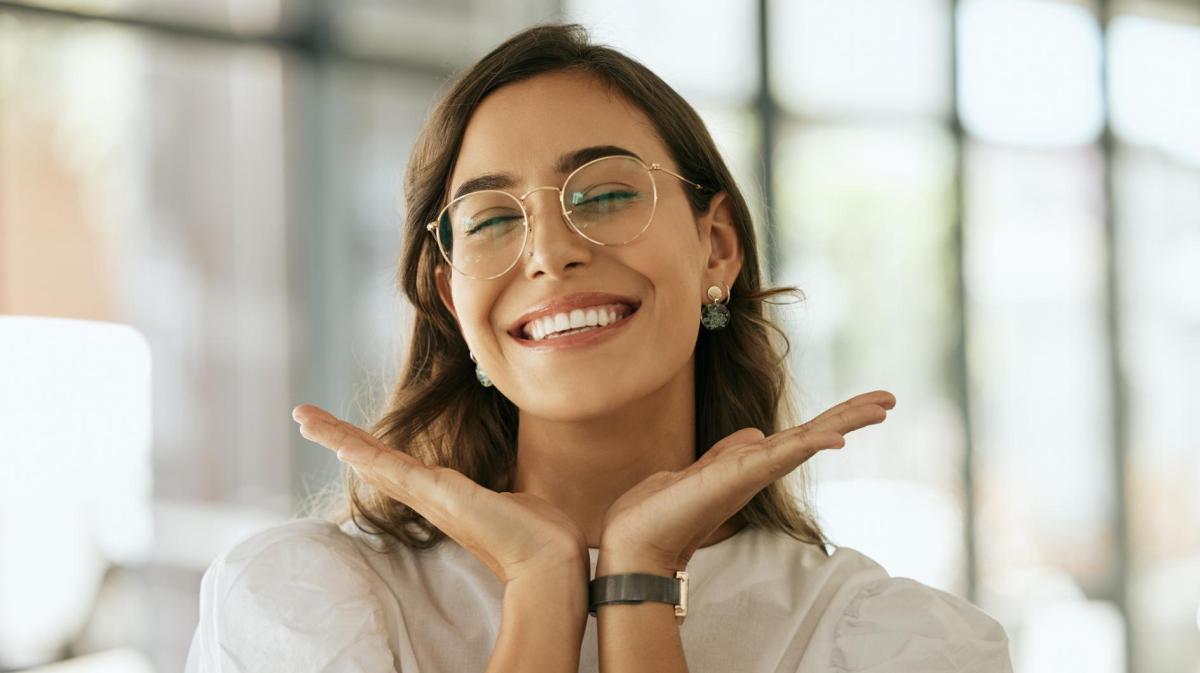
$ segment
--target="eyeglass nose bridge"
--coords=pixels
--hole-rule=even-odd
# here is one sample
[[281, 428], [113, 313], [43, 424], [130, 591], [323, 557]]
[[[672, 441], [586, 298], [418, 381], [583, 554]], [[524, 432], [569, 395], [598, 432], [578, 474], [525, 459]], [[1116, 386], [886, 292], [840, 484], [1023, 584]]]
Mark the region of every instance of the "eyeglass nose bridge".
[[[558, 196], [557, 200], [560, 212], [565, 216], [569, 228], [576, 233], [581, 235], [570, 220], [570, 215], [574, 210], [566, 210], [563, 200], [563, 188], [550, 185], [546, 185], [532, 188], [520, 196], [518, 200], [523, 208], [528, 232], [527, 238], [522, 247], [527, 256], [532, 257], [534, 252], [532, 248], [534, 232], [532, 217], [525, 200], [534, 192], [545, 190], [555, 191]], [[521, 254], [518, 253], [518, 260]]]
[[[526, 192], [518, 198], [518, 199], [524, 207], [528, 197], [535, 192], [545, 190], [555, 191], [558, 195], [558, 201], [560, 208], [568, 217], [572, 211], [567, 211], [562, 201], [562, 188], [549, 185], [534, 187]], [[530, 215], [526, 206], [526, 216]]]
[[570, 215], [574, 210], [566, 210], [565, 205], [562, 200], [563, 194], [563, 188], [547, 185], [531, 188], [517, 199], [521, 204], [525, 212], [526, 222], [531, 238], [533, 234], [533, 226], [531, 213], [526, 203], [527, 198], [532, 194], [538, 191], [547, 190], [555, 191], [558, 196], [557, 200], [560, 212], [565, 215], [568, 221], [568, 225], [574, 230], [574, 226], [570, 221]]

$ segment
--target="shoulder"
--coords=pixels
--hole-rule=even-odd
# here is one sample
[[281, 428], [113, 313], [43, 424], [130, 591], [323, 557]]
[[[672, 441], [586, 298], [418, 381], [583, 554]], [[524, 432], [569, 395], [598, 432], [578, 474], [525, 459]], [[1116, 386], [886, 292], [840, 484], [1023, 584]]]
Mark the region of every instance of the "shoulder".
[[377, 595], [375, 578], [356, 542], [331, 522], [310, 518], [289, 521], [255, 533], [234, 544], [211, 563], [201, 581], [199, 622], [188, 658], [188, 673], [207, 671], [325, 670], [328, 666], [342, 671], [391, 670], [391, 654], [386, 643], [383, 610]]
[[827, 669], [840, 672], [945, 672], [1012, 673], [1007, 634], [998, 621], [963, 598], [907, 577], [892, 577], [872, 559], [851, 548], [839, 547], [826, 561], [840, 582], [837, 595], [822, 621], [829, 638]]
[[253, 556], [279, 544], [298, 543], [311, 543], [335, 545], [343, 545], [348, 536], [335, 524], [326, 520], [312, 517], [293, 519], [259, 530], [239, 540], [223, 552], [218, 558], [232, 560]]
[[[313, 582], [307, 586], [309, 596], [334, 597], [362, 596], [370, 593], [371, 572], [356, 542], [331, 522], [313, 518], [293, 520], [256, 532], [233, 545], [211, 563], [205, 577], [220, 593], [220, 598], [250, 601], [297, 601], [303, 596], [294, 590], [300, 583]], [[236, 594], [224, 593], [236, 589]]]

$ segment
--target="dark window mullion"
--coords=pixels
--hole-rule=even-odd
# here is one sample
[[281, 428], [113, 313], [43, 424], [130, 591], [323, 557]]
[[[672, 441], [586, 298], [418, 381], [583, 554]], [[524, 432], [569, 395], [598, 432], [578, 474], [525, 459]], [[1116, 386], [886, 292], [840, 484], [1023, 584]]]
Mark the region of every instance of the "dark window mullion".
[[969, 335], [967, 317], [966, 279], [964, 272], [964, 234], [965, 206], [964, 181], [966, 136], [959, 113], [958, 60], [960, 34], [957, 27], [958, 1], [952, 0], [948, 14], [947, 36], [949, 41], [949, 87], [950, 97], [947, 123], [954, 139], [954, 163], [952, 193], [953, 204], [952, 213], [952, 262], [955, 267], [955, 287], [953, 312], [957, 315], [958, 329], [953, 348], [951, 366], [955, 374], [953, 383], [962, 422], [964, 450], [961, 474], [963, 493], [963, 542], [968, 601], [978, 603], [978, 552], [976, 522], [974, 446], [970, 407], [970, 382], [967, 352]]
[[1123, 374], [1125, 367], [1121, 355], [1120, 314], [1116, 238], [1116, 221], [1113, 166], [1115, 142], [1112, 126], [1112, 103], [1110, 86], [1111, 58], [1109, 31], [1113, 8], [1111, 0], [1099, 0], [1096, 9], [1101, 32], [1101, 95], [1103, 118], [1100, 144], [1103, 155], [1103, 174], [1105, 273], [1105, 315], [1108, 334], [1109, 376], [1111, 390], [1112, 410], [1110, 430], [1113, 467], [1112, 472], [1113, 509], [1110, 514], [1115, 538], [1114, 566], [1109, 583], [1109, 597], [1121, 612], [1125, 643], [1125, 671], [1134, 671], [1135, 647], [1128, 597], [1130, 534], [1128, 527], [1128, 507], [1125, 468], [1128, 452], [1127, 428], [1128, 424], [1127, 390]]

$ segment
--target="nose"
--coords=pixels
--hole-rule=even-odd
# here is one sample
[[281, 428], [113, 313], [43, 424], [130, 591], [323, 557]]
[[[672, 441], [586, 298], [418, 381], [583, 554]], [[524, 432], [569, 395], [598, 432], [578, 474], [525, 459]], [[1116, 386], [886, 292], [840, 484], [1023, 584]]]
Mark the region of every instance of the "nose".
[[529, 197], [533, 192], [546, 190], [553, 192], [553, 198], [543, 197], [537, 207], [526, 207], [529, 214], [530, 239], [526, 244], [524, 263], [525, 274], [532, 279], [543, 272], [558, 277], [567, 269], [590, 261], [592, 244], [572, 230], [562, 211], [561, 194], [559, 188], [548, 186], [533, 188], [524, 196]]

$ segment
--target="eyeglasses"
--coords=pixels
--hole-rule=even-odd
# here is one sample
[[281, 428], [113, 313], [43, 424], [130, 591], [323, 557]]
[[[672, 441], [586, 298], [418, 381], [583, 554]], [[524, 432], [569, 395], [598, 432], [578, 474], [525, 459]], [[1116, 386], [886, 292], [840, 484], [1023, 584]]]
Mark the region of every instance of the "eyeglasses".
[[562, 215], [574, 232], [596, 245], [607, 246], [623, 245], [634, 241], [647, 230], [654, 216], [658, 195], [653, 173], [660, 171], [676, 177], [699, 191], [706, 188], [655, 163], [648, 166], [636, 157], [613, 155], [591, 160], [570, 173], [561, 187], [545, 186], [535, 187], [519, 197], [500, 190], [481, 190], [462, 195], [449, 202], [426, 228], [434, 236], [443, 257], [457, 271], [469, 277], [482, 280], [497, 278], [515, 266], [530, 237], [531, 227], [525, 200], [537, 190], [554, 190], [558, 192]]

